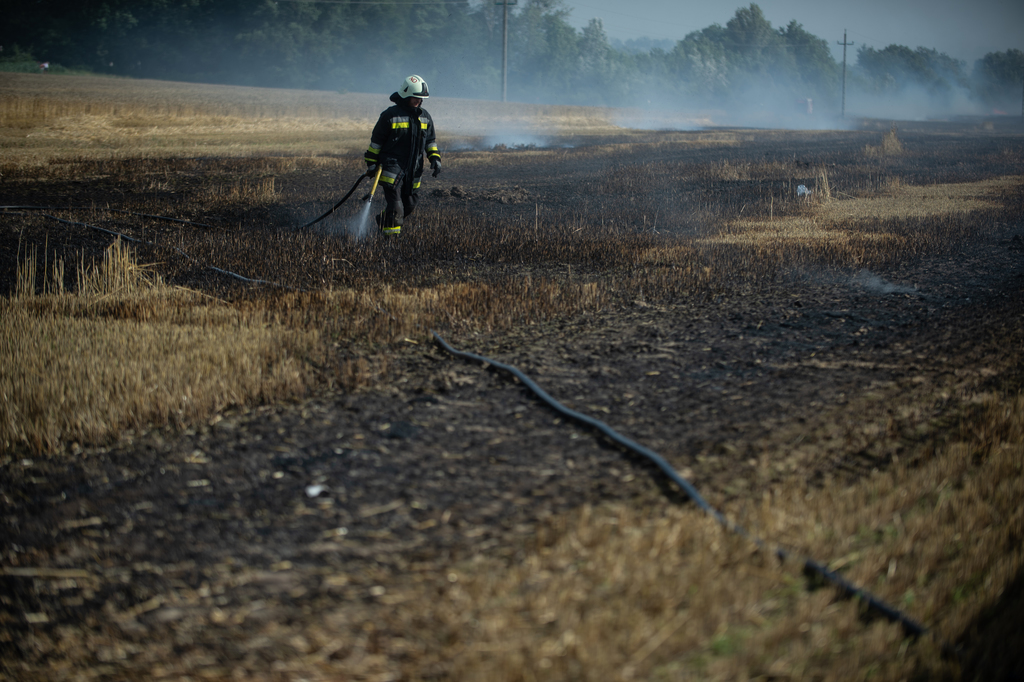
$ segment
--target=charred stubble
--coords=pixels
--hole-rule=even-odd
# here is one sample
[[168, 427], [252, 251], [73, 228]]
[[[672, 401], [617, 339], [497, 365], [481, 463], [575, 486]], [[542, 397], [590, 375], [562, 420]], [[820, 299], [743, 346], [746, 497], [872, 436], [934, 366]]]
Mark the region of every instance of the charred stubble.
[[[5, 663], [28, 679], [54, 677], [48, 661], [125, 676], [177, 674], [279, 678], [292, 673], [484, 678], [628, 677], [834, 674], [856, 665], [883, 678], [957, 674], [924, 643], [902, 645], [898, 630], [859, 622], [855, 607], [807, 591], [798, 576], [705, 526], [685, 508], [671, 512], [651, 470], [546, 412], [512, 383], [445, 356], [427, 341], [431, 327], [457, 345], [517, 365], [570, 406], [596, 416], [667, 457], [717, 505], [768, 535], [840, 565], [950, 639], [971, 643], [971, 622], [997, 622], [1000, 585], [1012, 585], [1020, 564], [1012, 493], [959, 494], [990, 474], [982, 466], [1019, 445], [1019, 401], [1022, 337], [1019, 180], [976, 191], [992, 201], [924, 215], [836, 216], [824, 209], [921, 185], [1019, 174], [1019, 139], [966, 134], [972, 145], [902, 127], [903, 155], [866, 154], [881, 133], [741, 133], [725, 144], [636, 143], [634, 164], [620, 149], [497, 150], [485, 165], [453, 152], [441, 183], [426, 184], [420, 210], [398, 241], [357, 243], [330, 234], [350, 213], [341, 212], [321, 231], [291, 229], [323, 211], [358, 169], [358, 159], [265, 158], [64, 160], [42, 168], [3, 168], [12, 204], [56, 206], [52, 214], [139, 238], [138, 259], [199, 298], [91, 300], [71, 315], [137, 324], [157, 319], [208, 329], [248, 325], [319, 335], [315, 350], [296, 342], [287, 348], [310, 375], [285, 401], [264, 393], [165, 427], [158, 421], [75, 446], [61, 440], [46, 457], [16, 444], [4, 456], [4, 503], [11, 539], [2, 602], [11, 644]], [[80, 257], [99, 258], [111, 235], [25, 213], [8, 220], [3, 286], [12, 293], [19, 260], [33, 244], [44, 267], [62, 258], [70, 290]], [[824, 172], [832, 199], [797, 197], [798, 184], [814, 188]], [[107, 212], [108, 207], [190, 220], [203, 226]], [[211, 267], [285, 286], [250, 286]], [[966, 529], [993, 542], [966, 546]], [[1002, 463], [997, 478], [1012, 482], [1012, 466]], [[982, 494], [994, 507], [970, 506]], [[793, 519], [818, 518], [818, 529]]]

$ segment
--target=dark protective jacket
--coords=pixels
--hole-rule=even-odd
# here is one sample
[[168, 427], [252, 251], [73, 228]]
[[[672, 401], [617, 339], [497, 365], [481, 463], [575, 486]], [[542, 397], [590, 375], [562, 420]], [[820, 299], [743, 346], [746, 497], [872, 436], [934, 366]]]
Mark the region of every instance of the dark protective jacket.
[[411, 178], [410, 192], [418, 189], [424, 168], [424, 152], [431, 158], [441, 159], [437, 147], [433, 121], [428, 112], [421, 107], [411, 108], [396, 91], [389, 99], [396, 104], [382, 112], [371, 134], [371, 143], [364, 156], [367, 164], [382, 164], [380, 182], [399, 187], [405, 178]]

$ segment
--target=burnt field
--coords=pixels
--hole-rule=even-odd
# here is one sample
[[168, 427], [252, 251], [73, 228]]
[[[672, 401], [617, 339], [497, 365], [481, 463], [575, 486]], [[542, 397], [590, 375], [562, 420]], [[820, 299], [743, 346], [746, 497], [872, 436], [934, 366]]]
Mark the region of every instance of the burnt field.
[[[431, 108], [442, 136], [444, 174], [425, 179], [419, 208], [398, 239], [355, 238], [367, 182], [333, 216], [303, 229], [351, 188], [361, 171], [361, 140], [316, 155], [272, 140], [259, 149], [203, 155], [189, 150], [78, 147], [4, 156], [0, 248], [3, 300], [0, 622], [0, 671], [16, 680], [67, 679], [1015, 679], [1021, 675], [1022, 560], [1024, 281], [1024, 132], [1008, 122], [860, 123], [851, 131], [638, 131], [590, 122], [585, 135], [571, 132], [587, 111], [564, 112], [569, 125], [503, 140], [471, 131], [444, 139], [445, 119]], [[509, 376], [451, 356], [433, 342], [432, 330], [457, 348], [518, 367], [555, 398], [661, 454], [716, 507], [758, 536], [824, 563], [930, 628], [919, 639], [710, 521], [650, 464], [556, 414]], [[209, 139], [237, 134], [247, 115], [240, 111], [138, 114], [134, 125], [59, 111], [39, 130], [4, 118], [10, 140], [104, 127], [187, 140], [184, 120], [220, 116]], [[315, 131], [321, 112], [295, 116]]]

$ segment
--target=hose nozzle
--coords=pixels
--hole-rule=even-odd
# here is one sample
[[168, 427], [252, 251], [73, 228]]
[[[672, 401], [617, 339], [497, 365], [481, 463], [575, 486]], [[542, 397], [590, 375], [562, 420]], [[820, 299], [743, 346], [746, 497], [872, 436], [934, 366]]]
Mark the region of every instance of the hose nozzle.
[[363, 197], [362, 201], [367, 201], [371, 199], [378, 185], [382, 170], [382, 165], [378, 162], [377, 168], [372, 185], [370, 191], [367, 195]]

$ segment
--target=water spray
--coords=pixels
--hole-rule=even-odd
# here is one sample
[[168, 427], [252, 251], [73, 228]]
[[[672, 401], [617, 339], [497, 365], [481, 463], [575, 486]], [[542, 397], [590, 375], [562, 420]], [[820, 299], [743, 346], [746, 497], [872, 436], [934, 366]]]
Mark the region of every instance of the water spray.
[[362, 209], [349, 223], [349, 233], [357, 240], [362, 240], [366, 235], [369, 226], [371, 209], [373, 196], [378, 185], [382, 170], [382, 166], [378, 164], [372, 185], [369, 193], [362, 198], [364, 205]]
[[[363, 173], [345, 196], [330, 209], [322, 215], [314, 220], [300, 227], [299, 229], [306, 229], [321, 221], [329, 216], [348, 200], [350, 196], [354, 193], [358, 186], [367, 175]], [[379, 178], [379, 169], [377, 175]], [[376, 187], [376, 180], [374, 185]]]
[[351, 218], [348, 224], [348, 230], [350, 235], [358, 241], [360, 241], [365, 237], [369, 227], [372, 201], [367, 200], [358, 214]]

